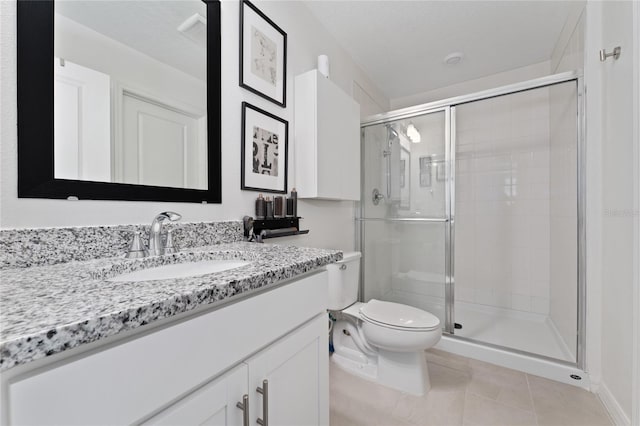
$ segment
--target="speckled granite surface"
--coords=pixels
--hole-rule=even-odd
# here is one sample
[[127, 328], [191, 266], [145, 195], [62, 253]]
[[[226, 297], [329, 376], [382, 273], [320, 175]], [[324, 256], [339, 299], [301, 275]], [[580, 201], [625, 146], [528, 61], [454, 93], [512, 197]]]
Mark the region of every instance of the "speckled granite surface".
[[[0, 270], [0, 371], [148, 324], [154, 321], [192, 310], [200, 306], [210, 304], [308, 272], [341, 259], [343, 253], [338, 251], [254, 243], [238, 242], [197, 248], [170, 255], [133, 260], [127, 260], [120, 257], [37, 267]], [[207, 275], [185, 278], [139, 282], [110, 282], [105, 279], [116, 274], [167, 264], [211, 259], [238, 259], [250, 261], [248, 266]]]
[[[79, 261], [104, 258], [124, 254], [128, 248], [135, 231], [140, 231], [146, 244], [149, 225], [120, 225], [116, 226], [54, 228], [16, 229], [0, 230], [0, 269], [11, 268], [19, 268], [44, 265], [51, 265], [73, 261]], [[173, 229], [174, 240], [180, 248], [184, 248], [243, 241], [242, 221], [226, 221], [224, 222], [181, 222], [165, 224], [164, 229]]]

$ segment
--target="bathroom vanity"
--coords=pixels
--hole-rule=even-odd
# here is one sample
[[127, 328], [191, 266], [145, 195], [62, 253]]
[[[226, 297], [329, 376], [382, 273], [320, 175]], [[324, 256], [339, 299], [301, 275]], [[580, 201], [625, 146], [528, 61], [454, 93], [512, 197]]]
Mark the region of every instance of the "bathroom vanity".
[[[3, 271], [2, 336], [0, 347], [2, 376], [2, 424], [199, 424], [208, 423], [236, 425], [261, 424], [328, 425], [327, 273], [323, 266], [341, 259], [342, 252], [244, 243], [233, 243], [199, 248], [174, 255], [132, 260], [117, 258]], [[244, 261], [248, 265], [206, 275], [152, 281], [122, 282], [112, 279], [126, 272], [175, 263], [207, 261], [213, 259]]]

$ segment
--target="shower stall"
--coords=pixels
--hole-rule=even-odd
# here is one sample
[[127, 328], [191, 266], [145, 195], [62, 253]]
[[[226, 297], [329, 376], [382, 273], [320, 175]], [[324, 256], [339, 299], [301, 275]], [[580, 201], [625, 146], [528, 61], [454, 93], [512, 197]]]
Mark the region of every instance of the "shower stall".
[[360, 297], [366, 302], [372, 298], [411, 305], [429, 311], [440, 318], [444, 337], [441, 344], [445, 349], [494, 361], [570, 383], [584, 370], [584, 173], [582, 76], [577, 72], [569, 72], [373, 116], [362, 122], [362, 191], [358, 218], [358, 244], [363, 256]]

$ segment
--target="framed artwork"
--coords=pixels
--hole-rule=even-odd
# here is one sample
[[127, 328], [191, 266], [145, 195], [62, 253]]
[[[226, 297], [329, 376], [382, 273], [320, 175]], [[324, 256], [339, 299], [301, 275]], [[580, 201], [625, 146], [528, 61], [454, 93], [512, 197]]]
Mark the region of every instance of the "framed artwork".
[[287, 193], [288, 149], [288, 122], [270, 113], [245, 102], [242, 102], [242, 127], [241, 131], [242, 137], [241, 162], [241, 189], [247, 190], [276, 193]]
[[430, 187], [432, 184], [431, 179], [432, 181], [432, 158], [429, 156], [424, 156], [419, 158], [419, 169], [420, 171], [419, 175], [420, 187]]
[[286, 74], [287, 34], [248, 0], [243, 0], [240, 5], [240, 86], [260, 96], [269, 100], [282, 107], [286, 107]]

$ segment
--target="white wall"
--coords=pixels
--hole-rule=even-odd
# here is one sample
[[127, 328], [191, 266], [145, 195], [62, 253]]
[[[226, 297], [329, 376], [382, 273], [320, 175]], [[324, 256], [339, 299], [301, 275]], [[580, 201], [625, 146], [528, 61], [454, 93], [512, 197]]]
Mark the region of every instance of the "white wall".
[[[602, 387], [600, 393], [617, 422], [630, 424], [632, 403], [633, 339], [631, 335], [633, 320], [633, 274], [634, 262], [638, 262], [637, 255], [634, 251], [633, 230], [639, 221], [638, 212], [634, 210], [634, 159], [632, 154], [638, 142], [633, 135], [634, 119], [634, 87], [633, 72], [634, 58], [638, 53], [638, 40], [633, 39], [633, 6], [631, 1], [595, 3], [591, 5], [594, 12], [602, 15], [602, 38], [598, 47], [590, 45], [590, 49], [606, 48], [608, 52], [620, 44], [624, 52], [617, 61], [610, 58], [604, 63], [591, 62], [587, 66], [600, 67], [602, 75], [602, 97], [601, 110], [602, 140], [601, 153], [602, 175], [602, 343]], [[589, 103], [590, 108], [598, 107]]]
[[391, 99], [391, 108], [392, 110], [421, 104], [457, 96], [469, 94], [480, 91], [537, 78], [549, 75], [550, 67], [550, 62], [546, 61], [539, 63], [507, 71], [433, 90], [404, 97]]
[[[2, 37], [0, 44], [1, 113], [0, 154], [1, 166], [0, 228], [11, 228], [140, 223], [147, 223], [160, 210], [174, 210], [182, 213], [184, 221], [202, 221], [240, 219], [244, 214], [253, 214], [254, 200], [258, 193], [240, 190], [240, 132], [241, 102], [245, 100], [290, 121], [289, 142], [290, 146], [289, 189], [295, 186], [293, 100], [293, 76], [315, 68], [318, 54], [327, 54], [331, 60], [332, 80], [347, 93], [354, 93], [354, 84], [359, 85], [358, 100], [371, 100], [370, 105], [363, 105], [362, 110], [378, 111], [387, 110], [388, 101], [302, 3], [282, 1], [257, 2], [258, 7], [288, 33], [288, 65], [287, 108], [283, 109], [238, 87], [238, 21], [239, 7], [236, 1], [222, 1], [222, 143], [222, 192], [223, 202], [220, 206], [183, 203], [41, 200], [17, 198], [16, 75], [16, 32], [15, 1], [0, 2]], [[304, 219], [303, 226], [312, 230], [308, 236], [284, 239], [277, 241], [312, 246], [354, 249], [353, 202], [300, 201], [299, 210]]]

